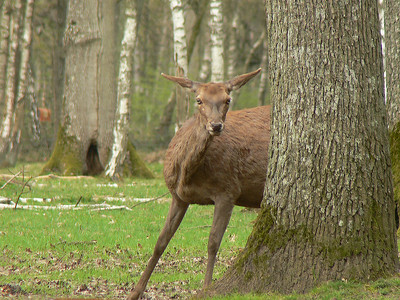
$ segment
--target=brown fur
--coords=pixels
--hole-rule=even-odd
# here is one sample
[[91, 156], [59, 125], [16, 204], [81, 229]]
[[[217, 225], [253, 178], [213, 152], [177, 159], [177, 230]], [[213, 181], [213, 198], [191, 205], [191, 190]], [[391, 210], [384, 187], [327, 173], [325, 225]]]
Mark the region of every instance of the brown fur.
[[234, 89], [238, 89], [261, 71], [257, 71], [241, 75], [225, 83], [209, 83], [205, 84], [194, 82], [188, 79], [166, 75], [163, 76], [195, 92], [199, 107], [198, 113], [186, 122], [173, 138], [166, 153], [164, 172], [165, 181], [172, 195], [173, 200], [163, 229], [156, 244], [153, 255], [129, 299], [138, 299], [144, 291], [153, 270], [184, 216], [189, 204], [215, 204], [213, 221], [208, 244], [208, 260], [204, 286], [207, 287], [211, 282], [217, 252], [231, 215], [234, 205], [249, 207], [259, 207], [262, 199], [266, 175], [267, 161], [267, 153], [270, 135], [270, 107], [266, 106], [232, 112], [228, 113], [230, 98], [229, 93]]

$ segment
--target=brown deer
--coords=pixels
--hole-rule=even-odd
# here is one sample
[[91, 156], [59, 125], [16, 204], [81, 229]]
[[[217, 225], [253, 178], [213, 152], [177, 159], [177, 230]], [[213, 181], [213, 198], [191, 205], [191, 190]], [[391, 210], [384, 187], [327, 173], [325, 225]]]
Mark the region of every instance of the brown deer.
[[215, 205], [213, 221], [208, 243], [208, 260], [203, 289], [210, 285], [217, 253], [223, 236], [229, 222], [234, 205], [258, 208], [262, 200], [266, 175], [267, 161], [267, 154], [270, 131], [270, 106], [265, 106], [237, 111], [228, 112], [231, 99], [229, 95], [232, 90], [238, 89], [259, 73], [261, 68], [256, 71], [238, 76], [231, 80], [224, 83], [198, 83], [185, 78], [162, 74], [165, 78], [193, 91], [196, 95], [196, 99], [198, 106], [198, 113], [183, 124], [171, 141], [165, 156], [164, 175], [167, 186], [172, 195], [172, 201], [166, 221], [147, 266], [142, 275], [128, 299], [138, 299], [144, 291], [148, 281], [158, 261], [181, 222], [190, 204]]

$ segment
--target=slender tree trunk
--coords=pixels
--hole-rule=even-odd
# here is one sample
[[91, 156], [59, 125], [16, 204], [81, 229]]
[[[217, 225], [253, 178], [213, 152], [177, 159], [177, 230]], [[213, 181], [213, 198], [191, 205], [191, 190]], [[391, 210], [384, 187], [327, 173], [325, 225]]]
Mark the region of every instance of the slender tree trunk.
[[238, 14], [237, 4], [236, 2], [234, 9], [234, 13], [232, 17], [232, 21], [230, 35], [229, 44], [228, 55], [227, 78], [233, 78], [236, 74], [235, 73], [236, 69], [237, 51], [237, 42], [238, 20], [239, 17]]
[[[160, 120], [160, 123], [157, 129], [158, 135], [158, 141], [161, 145], [165, 145], [169, 142], [171, 137], [169, 133], [169, 128], [172, 122], [173, 113], [176, 105], [176, 87], [174, 87], [174, 91], [171, 94], [167, 102], [167, 103], [164, 107], [162, 116]], [[196, 15], [197, 18], [192, 31], [188, 45], [188, 49], [187, 53], [188, 59], [188, 67], [189, 67], [191, 60], [196, 41], [199, 35], [202, 22], [207, 11], [208, 5], [210, 0], [206, 0], [202, 2], [199, 14]], [[164, 39], [165, 35], [164, 33], [162, 39]], [[168, 28], [165, 25], [164, 28]]]
[[392, 129], [400, 120], [400, 66], [400, 1], [394, 0], [384, 0], [385, 10], [384, 24], [385, 36], [385, 42], [386, 84], [386, 98], [388, 109], [388, 114], [389, 128]]
[[29, 71], [28, 78], [27, 95], [27, 99], [29, 99], [29, 135], [31, 143], [32, 144], [36, 147], [39, 143], [41, 140], [41, 128], [39, 120], [39, 113], [37, 99], [35, 93], [34, 81], [31, 69]]
[[[251, 60], [253, 58], [254, 54], [259, 47], [262, 46], [264, 39], [265, 41], [265, 36], [264, 32], [262, 32], [259, 37], [253, 45], [249, 52], [248, 52], [243, 68], [242, 73], [244, 73], [248, 71]], [[240, 90], [234, 91], [233, 96], [235, 101], [233, 103], [232, 107], [233, 109], [236, 103], [237, 103], [241, 93], [242, 89], [238, 89]]]
[[222, 0], [212, 0], [210, 4], [210, 16], [211, 38], [211, 60], [212, 64], [211, 66], [212, 70], [211, 75], [211, 81], [218, 82], [222, 82], [224, 79], [224, 63], [223, 39], [224, 37], [223, 32], [222, 9]]
[[[187, 75], [188, 68], [186, 36], [184, 22], [184, 14], [182, 2], [181, 0], [170, 0], [170, 4], [171, 8], [173, 23], [174, 41], [174, 57], [176, 68], [176, 76], [180, 76], [183, 77]], [[189, 115], [189, 97], [187, 91], [183, 88], [179, 86], [176, 86], [176, 129], [180, 128], [184, 122], [188, 119]]]
[[7, 60], [5, 89], [5, 95], [6, 111], [0, 129], [0, 165], [9, 166], [11, 162], [9, 158], [9, 154], [14, 152], [17, 148], [15, 142], [19, 143], [19, 139], [14, 139], [13, 134], [15, 127], [16, 111], [16, 106], [17, 78], [18, 74], [17, 63], [20, 23], [22, 5], [21, 0], [18, 0], [12, 4], [12, 13], [10, 17], [9, 34], [9, 46]]
[[222, 293], [234, 291], [247, 292], [276, 291], [286, 293], [307, 291], [319, 283], [334, 280], [372, 280], [396, 273], [399, 268], [391, 171], [388, 141], [387, 121], [383, 95], [383, 74], [377, 2], [373, 0], [353, 1], [323, 1], [308, 3], [291, 0], [284, 3], [271, 0], [266, 0], [266, 8], [271, 88], [273, 104], [271, 138], [265, 195], [262, 209], [246, 246], [234, 265], [216, 285], [215, 290]]
[[387, 105], [390, 134], [390, 144], [394, 186], [394, 196], [397, 206], [397, 213], [399, 212], [400, 202], [400, 79], [400, 26], [400, 1], [392, 0], [384, 0], [384, 27], [386, 80], [386, 101]]
[[0, 111], [1, 121], [4, 117], [4, 111], [5, 107], [4, 105], [5, 93], [5, 89], [7, 66], [7, 62], [9, 42], [10, 14], [11, 14], [10, 1], [11, 0], [7, 0], [3, 2], [1, 7], [0, 24], [0, 80]]
[[211, 46], [210, 42], [206, 41], [205, 44], [204, 48], [204, 53], [200, 70], [199, 75], [199, 80], [202, 82], [208, 82], [210, 77], [211, 69]]
[[18, 66], [19, 70], [16, 78], [17, 82], [15, 98], [15, 120], [12, 132], [11, 141], [12, 149], [10, 146], [6, 160], [8, 165], [13, 166], [16, 164], [19, 152], [22, 133], [24, 126], [25, 101], [26, 90], [28, 82], [28, 73], [31, 49], [32, 33], [32, 20], [33, 16], [34, 0], [26, 0], [24, 7], [24, 15], [22, 20], [23, 24], [21, 33], [19, 39], [18, 57], [16, 63]]
[[258, 105], [261, 106], [266, 104], [266, 100], [267, 96], [269, 99], [269, 88], [268, 71], [269, 73], [268, 67], [268, 63], [267, 44], [267, 40], [265, 36], [264, 35], [263, 44], [263, 52], [261, 66], [262, 70], [260, 78], [260, 80], [258, 98]]
[[114, 140], [112, 148], [111, 157], [105, 169], [105, 175], [111, 178], [119, 178], [122, 174], [122, 169], [126, 156], [128, 139], [130, 100], [132, 93], [132, 77], [133, 57], [136, 39], [136, 12], [133, 6], [133, 2], [128, 1], [125, 14], [126, 19], [124, 33], [121, 45], [120, 61], [118, 81], [117, 104], [117, 108], [113, 132]]

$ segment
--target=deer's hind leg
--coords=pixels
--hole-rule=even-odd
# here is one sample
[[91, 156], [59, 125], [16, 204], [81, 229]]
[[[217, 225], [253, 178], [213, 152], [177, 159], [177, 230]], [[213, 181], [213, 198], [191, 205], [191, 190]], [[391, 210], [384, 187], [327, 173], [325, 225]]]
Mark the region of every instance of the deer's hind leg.
[[213, 271], [216, 259], [216, 256], [220, 246], [223, 236], [228, 225], [230, 220], [234, 205], [230, 203], [216, 201], [215, 204], [213, 221], [208, 243], [208, 259], [206, 273], [204, 282], [203, 289], [207, 287], [211, 284], [212, 280]]
[[131, 293], [127, 299], [138, 299], [143, 293], [146, 287], [148, 281], [159, 259], [163, 253], [174, 234], [178, 228], [188, 208], [189, 204], [185, 203], [180, 200], [173, 198], [166, 220], [165, 224], [160, 234], [156, 244], [154, 250], [153, 254], [149, 261], [147, 266], [135, 288]]

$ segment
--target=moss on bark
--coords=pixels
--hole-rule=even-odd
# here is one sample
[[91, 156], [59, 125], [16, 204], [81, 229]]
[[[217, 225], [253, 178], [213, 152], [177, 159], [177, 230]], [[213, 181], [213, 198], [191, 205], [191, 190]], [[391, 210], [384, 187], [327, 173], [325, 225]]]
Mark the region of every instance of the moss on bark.
[[390, 133], [390, 147], [392, 166], [393, 178], [394, 194], [394, 198], [397, 205], [399, 204], [400, 194], [400, 122], [399, 122], [394, 125], [394, 126]]
[[154, 178], [154, 174], [150, 171], [144, 162], [138, 154], [135, 147], [134, 146], [131, 142], [128, 142], [127, 149], [127, 155], [125, 160], [129, 159], [128, 160], [128, 161], [125, 165], [124, 163], [123, 175], [125, 176], [129, 176], [145, 178], [150, 179]]
[[53, 172], [59, 173], [65, 175], [74, 175], [81, 174], [83, 167], [84, 163], [79, 149], [78, 142], [75, 137], [67, 137], [64, 127], [60, 126], [57, 137], [56, 145], [50, 158], [43, 168], [42, 174]]
[[392, 165], [393, 181], [394, 200], [396, 205], [396, 223], [398, 229], [399, 227], [399, 217], [398, 212], [399, 214], [400, 194], [400, 122], [395, 124], [390, 132], [390, 149]]

